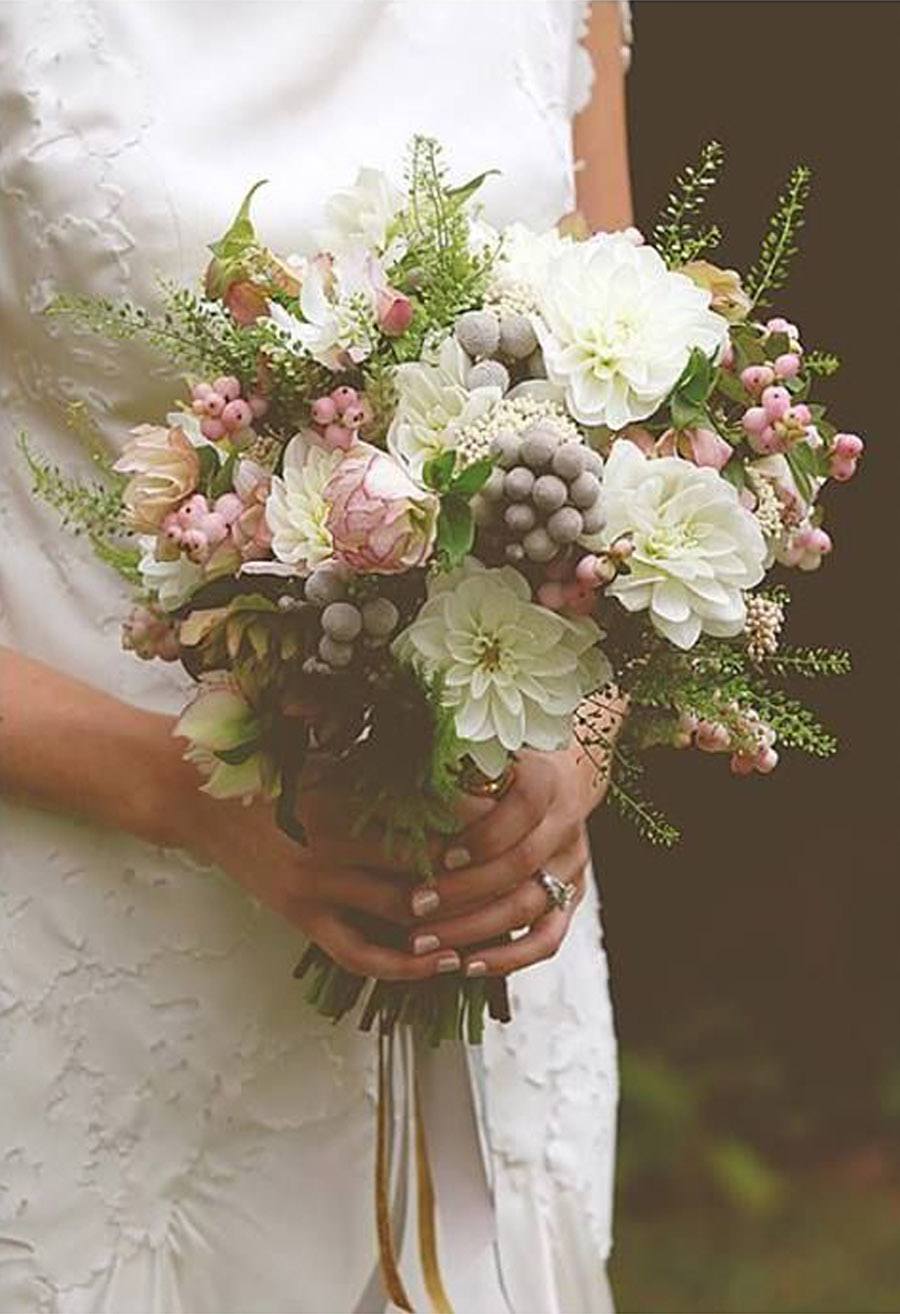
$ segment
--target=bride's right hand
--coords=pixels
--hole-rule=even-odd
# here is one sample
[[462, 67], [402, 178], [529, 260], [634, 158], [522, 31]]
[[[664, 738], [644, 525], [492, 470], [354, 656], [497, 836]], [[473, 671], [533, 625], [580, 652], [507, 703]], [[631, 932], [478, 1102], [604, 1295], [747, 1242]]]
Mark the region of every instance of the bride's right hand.
[[392, 948], [369, 940], [361, 928], [366, 915], [409, 929], [413, 922], [409, 895], [413, 878], [386, 873], [378, 839], [368, 842], [347, 838], [347, 801], [325, 788], [304, 794], [302, 819], [308, 835], [306, 845], [291, 839], [277, 827], [271, 805], [258, 801], [244, 807], [240, 802], [210, 799], [197, 790], [198, 779], [194, 786], [196, 795], [180, 802], [186, 816], [180, 824], [179, 844], [201, 859], [215, 864], [322, 948], [342, 967], [355, 974], [389, 980], [419, 980], [460, 969], [459, 953], [449, 948], [417, 956], [405, 948]]

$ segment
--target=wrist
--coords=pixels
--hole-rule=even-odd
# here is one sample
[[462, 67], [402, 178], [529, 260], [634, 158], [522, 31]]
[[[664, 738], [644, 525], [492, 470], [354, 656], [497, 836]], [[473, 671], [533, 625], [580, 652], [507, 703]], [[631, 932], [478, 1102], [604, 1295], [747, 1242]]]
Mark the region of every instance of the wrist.
[[197, 814], [206, 815], [206, 806], [213, 802], [199, 790], [203, 780], [197, 769], [183, 758], [184, 743], [172, 735], [176, 719], [151, 713], [140, 713], [141, 721], [138, 731], [140, 738], [139, 755], [142, 766], [138, 779], [125, 804], [127, 811], [121, 822], [123, 827], [150, 843], [169, 848], [180, 848], [199, 853], [200, 839], [205, 829]]

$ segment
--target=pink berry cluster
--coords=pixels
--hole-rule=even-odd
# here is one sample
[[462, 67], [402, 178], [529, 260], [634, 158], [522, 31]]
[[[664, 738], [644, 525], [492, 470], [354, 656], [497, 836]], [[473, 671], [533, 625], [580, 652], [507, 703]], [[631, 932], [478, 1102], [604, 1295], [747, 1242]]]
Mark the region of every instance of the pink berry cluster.
[[719, 721], [705, 720], [687, 712], [680, 717], [674, 737], [674, 745], [678, 748], [694, 747], [709, 753], [730, 752], [730, 768], [735, 775], [748, 775], [752, 773], [769, 774], [778, 764], [779, 756], [774, 746], [776, 736], [772, 728], [764, 724], [754, 709], [733, 709], [733, 729]]
[[311, 404], [311, 416], [314, 430], [327, 447], [346, 450], [357, 441], [360, 429], [372, 419], [372, 410], [366, 398], [352, 387], [343, 384], [328, 393], [313, 400]]
[[267, 399], [256, 392], [243, 399], [240, 381], [235, 376], [222, 376], [214, 380], [212, 384], [201, 382], [192, 387], [192, 412], [201, 418], [200, 431], [209, 441], [217, 442], [227, 438], [239, 446], [246, 446], [253, 437], [252, 426], [254, 419], [259, 419], [264, 415], [268, 407]]
[[839, 433], [835, 435], [829, 456], [829, 472], [832, 478], [842, 482], [851, 479], [856, 472], [858, 463], [864, 448], [863, 440], [855, 434], [847, 433]]
[[833, 543], [827, 532], [820, 527], [806, 524], [790, 531], [786, 541], [779, 549], [778, 560], [787, 567], [810, 571], [818, 568], [823, 557], [832, 551]]
[[177, 661], [179, 656], [179, 648], [176, 630], [170, 617], [155, 608], [147, 606], [135, 606], [124, 622], [122, 629], [122, 647], [128, 651], [132, 651], [143, 660], [158, 658], [165, 661]]
[[247, 497], [243, 498], [235, 492], [226, 492], [210, 503], [205, 494], [195, 493], [165, 519], [161, 528], [165, 539], [182, 550], [195, 564], [205, 564], [216, 549], [223, 545], [233, 547], [243, 559], [253, 559], [265, 556], [271, 541], [271, 535], [265, 520], [265, 502], [268, 491], [268, 479], [264, 476], [250, 489]]
[[598, 592], [614, 579], [620, 566], [627, 560], [633, 550], [629, 539], [621, 539], [602, 554], [586, 553], [574, 563], [571, 558], [561, 557], [549, 563], [546, 568], [544, 581], [537, 590], [537, 600], [548, 609], [574, 615], [591, 615], [595, 609]]

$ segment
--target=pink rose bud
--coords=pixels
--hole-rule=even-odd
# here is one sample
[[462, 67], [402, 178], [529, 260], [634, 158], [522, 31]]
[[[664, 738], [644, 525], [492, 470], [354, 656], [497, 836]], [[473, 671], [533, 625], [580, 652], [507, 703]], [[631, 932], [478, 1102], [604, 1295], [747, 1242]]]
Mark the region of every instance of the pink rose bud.
[[268, 410], [269, 403], [267, 398], [259, 394], [251, 394], [247, 399], [249, 405], [253, 416], [256, 419], [262, 418]]
[[753, 773], [756, 768], [756, 761], [754, 757], [746, 754], [733, 754], [730, 760], [730, 768], [733, 774], [741, 776], [748, 776]]
[[749, 365], [740, 373], [740, 380], [747, 391], [754, 395], [758, 395], [774, 382], [775, 374], [769, 365]]
[[216, 442], [222, 439], [226, 433], [226, 429], [221, 419], [208, 417], [200, 422], [201, 434], [210, 441]]
[[562, 583], [555, 581], [547, 581], [540, 585], [537, 592], [538, 603], [551, 610], [557, 611], [563, 606], [566, 598], [565, 587]]
[[250, 282], [236, 282], [229, 286], [222, 297], [222, 301], [236, 322], [242, 326], [250, 325], [268, 313], [268, 299]]
[[741, 418], [741, 424], [745, 431], [749, 435], [758, 434], [768, 425], [768, 415], [764, 408], [760, 406], [755, 406], [748, 409]]
[[212, 387], [216, 394], [223, 398], [224, 402], [230, 402], [240, 398], [241, 392], [241, 386], [239, 380], [234, 376], [220, 376], [214, 380]]
[[702, 428], [687, 431], [686, 436], [692, 460], [697, 466], [712, 468], [718, 471], [722, 469], [732, 456], [732, 449], [729, 443], [714, 431]]
[[203, 401], [202, 405], [205, 414], [212, 418], [220, 418], [225, 407], [226, 403], [224, 398], [217, 392], [211, 392]]
[[340, 413], [341, 413], [349, 406], [355, 404], [359, 401], [359, 395], [356, 389], [346, 385], [342, 385], [334, 389], [330, 395]]
[[779, 756], [776, 750], [772, 746], [767, 746], [761, 749], [754, 760], [755, 770], [762, 774], [768, 774], [775, 769], [779, 760]]
[[403, 466], [388, 453], [358, 440], [339, 462], [322, 492], [328, 508], [327, 526], [332, 535], [334, 556], [352, 569], [364, 573], [389, 574], [402, 573], [425, 564], [429, 558], [435, 541], [440, 503], [436, 495], [416, 485]]
[[765, 389], [761, 397], [762, 405], [769, 420], [774, 421], [783, 419], [791, 408], [791, 395], [785, 388], [778, 386], [770, 386]]
[[326, 444], [331, 447], [347, 450], [353, 445], [355, 438], [354, 432], [341, 423], [337, 422], [326, 425], [323, 437]]
[[586, 554], [578, 563], [575, 569], [575, 578], [582, 585], [588, 587], [595, 587], [598, 581], [597, 570], [599, 559], [595, 554]]
[[391, 289], [378, 293], [376, 309], [379, 324], [383, 332], [390, 337], [398, 337], [407, 331], [413, 318], [414, 308], [409, 298]]
[[775, 374], [781, 379], [794, 378], [799, 373], [801, 364], [800, 357], [794, 352], [782, 353], [777, 357], [774, 363]]
[[244, 509], [244, 505], [240, 497], [236, 493], [231, 492], [219, 495], [214, 504], [214, 512], [228, 525], [232, 524], [240, 516]]
[[323, 427], [330, 424], [338, 414], [337, 405], [331, 396], [324, 396], [315, 399], [311, 406], [311, 414], [313, 422]]

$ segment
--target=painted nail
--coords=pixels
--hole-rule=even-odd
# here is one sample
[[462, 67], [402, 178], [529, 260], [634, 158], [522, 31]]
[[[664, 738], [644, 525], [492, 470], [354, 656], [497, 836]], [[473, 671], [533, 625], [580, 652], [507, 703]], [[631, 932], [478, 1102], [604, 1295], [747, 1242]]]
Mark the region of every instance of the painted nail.
[[413, 914], [418, 917], [422, 917], [432, 912], [439, 906], [440, 898], [436, 891], [432, 889], [420, 889], [414, 892], [411, 902]]
[[444, 868], [451, 870], [459, 869], [471, 865], [472, 859], [470, 852], [464, 847], [460, 846], [456, 846], [447, 850], [444, 855]]
[[439, 948], [440, 942], [437, 936], [430, 934], [422, 934], [414, 937], [412, 944], [412, 952], [416, 955], [421, 955], [429, 953]]
[[437, 973], [448, 973], [457, 971], [460, 966], [460, 959], [458, 954], [454, 953], [450, 953], [441, 956], [437, 961]]
[[486, 975], [487, 971], [487, 964], [482, 960], [473, 960], [466, 964], [465, 971], [466, 977], [478, 977]]

